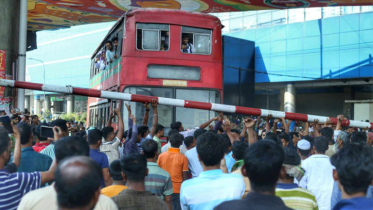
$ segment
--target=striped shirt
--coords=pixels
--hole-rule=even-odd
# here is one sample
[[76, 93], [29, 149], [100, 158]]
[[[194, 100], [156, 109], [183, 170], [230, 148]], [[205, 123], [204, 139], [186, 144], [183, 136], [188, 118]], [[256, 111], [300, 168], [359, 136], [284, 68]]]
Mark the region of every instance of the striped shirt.
[[301, 210], [318, 210], [318, 207], [316, 199], [314, 195], [311, 191], [305, 189], [299, 188], [297, 184], [290, 184], [278, 183], [277, 185], [276, 192], [276, 196], [281, 198], [287, 207], [294, 209]]
[[199, 174], [199, 177], [194, 178], [183, 182], [181, 187], [180, 196], [181, 208], [184, 210], [212, 210], [216, 206], [220, 204], [225, 201], [236, 199], [241, 199], [245, 191], [245, 185], [242, 176], [235, 174], [230, 174], [224, 173], [219, 169], [205, 171]]
[[48, 145], [45, 149], [43, 149], [40, 153], [40, 154], [44, 154], [48, 156], [54, 160], [55, 156], [55, 152], [54, 147], [55, 145], [53, 144]]
[[149, 170], [148, 174], [145, 178], [145, 185], [146, 191], [149, 191], [154, 195], [162, 199], [163, 200], [165, 195], [172, 195], [173, 193], [172, 181], [169, 173], [158, 166], [156, 163], [152, 162], [148, 162], [147, 165], [148, 170]]
[[39, 188], [41, 184], [41, 175], [39, 172], [27, 173], [10, 173], [4, 170], [0, 170], [0, 210], [11, 210], [16, 209], [21, 200], [22, 196], [31, 191]]

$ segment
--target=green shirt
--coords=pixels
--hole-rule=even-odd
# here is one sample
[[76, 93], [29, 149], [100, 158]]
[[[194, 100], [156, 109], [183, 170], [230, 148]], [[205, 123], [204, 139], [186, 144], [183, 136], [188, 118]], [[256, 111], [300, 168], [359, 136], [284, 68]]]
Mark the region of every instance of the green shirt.
[[154, 136], [153, 139], [154, 140], [157, 142], [158, 148], [158, 153], [160, 156], [161, 152], [161, 141], [158, 137]]
[[148, 162], [147, 165], [148, 170], [148, 174], [145, 178], [145, 186], [146, 190], [151, 192], [154, 195], [162, 199], [163, 200], [165, 195], [171, 195], [173, 194], [173, 190], [172, 181], [169, 173], [158, 166], [157, 163], [152, 162]]
[[297, 184], [290, 184], [278, 183], [276, 189], [276, 196], [281, 198], [284, 202], [286, 206], [293, 209], [302, 210], [318, 210], [318, 207], [316, 199], [314, 195], [311, 191], [305, 189], [299, 188]]

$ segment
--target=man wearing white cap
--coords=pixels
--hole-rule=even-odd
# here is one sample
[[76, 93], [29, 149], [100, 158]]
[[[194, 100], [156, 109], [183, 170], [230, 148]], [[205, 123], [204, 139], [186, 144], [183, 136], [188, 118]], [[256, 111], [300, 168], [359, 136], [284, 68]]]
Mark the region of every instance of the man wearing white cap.
[[297, 147], [297, 151], [298, 153], [301, 158], [301, 163], [302, 165], [303, 161], [309, 157], [311, 149], [311, 145], [310, 142], [304, 139], [303, 139], [299, 141], [298, 140]]

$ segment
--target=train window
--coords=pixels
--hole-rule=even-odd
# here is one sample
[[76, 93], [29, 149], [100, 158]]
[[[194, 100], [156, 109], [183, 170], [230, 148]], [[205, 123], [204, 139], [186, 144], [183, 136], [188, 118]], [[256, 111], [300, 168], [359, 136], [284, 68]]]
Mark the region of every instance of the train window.
[[152, 24], [142, 23], [138, 23], [136, 24], [137, 30], [137, 49], [140, 50], [162, 51], [168, 51], [169, 47], [169, 25], [163, 24]]
[[187, 27], [183, 26], [182, 29], [181, 51], [184, 53], [197, 54], [203, 54], [207, 55], [211, 54], [211, 49], [212, 43], [211, 45], [212, 30], [199, 28]]

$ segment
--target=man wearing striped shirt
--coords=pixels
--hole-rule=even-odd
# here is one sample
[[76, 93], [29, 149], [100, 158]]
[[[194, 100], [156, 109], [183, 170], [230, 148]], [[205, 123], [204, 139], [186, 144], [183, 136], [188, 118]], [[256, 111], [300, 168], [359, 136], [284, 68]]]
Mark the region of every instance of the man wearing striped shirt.
[[276, 196], [281, 198], [284, 202], [286, 206], [293, 209], [304, 210], [318, 210], [318, 207], [316, 199], [314, 195], [311, 191], [305, 189], [299, 188], [297, 184], [294, 183], [294, 179], [300, 180], [304, 174], [304, 170], [299, 167], [301, 161], [299, 156], [295, 150], [285, 146], [284, 151], [285, 157], [284, 161], [283, 166], [280, 172], [279, 181], [276, 188]]
[[[46, 172], [20, 173], [9, 173], [9, 171], [4, 169], [4, 166], [8, 163], [10, 159], [11, 147], [10, 139], [8, 133], [6, 129], [0, 126], [0, 209], [14, 210], [18, 208], [17, 207], [23, 195], [30, 191], [34, 190], [40, 187], [41, 185], [51, 181], [54, 179], [54, 173], [56, 164], [52, 164], [51, 168]], [[17, 141], [20, 141], [20, 133], [16, 134]]]
[[199, 177], [184, 181], [181, 186], [180, 195], [181, 206], [183, 210], [211, 210], [216, 206], [225, 201], [236, 199], [241, 199], [245, 191], [245, 185], [242, 177], [237, 174], [230, 174], [224, 173], [220, 168], [220, 163], [224, 155], [224, 141], [222, 137], [214, 133], [208, 132], [201, 135], [197, 138], [197, 152], [203, 168], [203, 172], [199, 174]]

